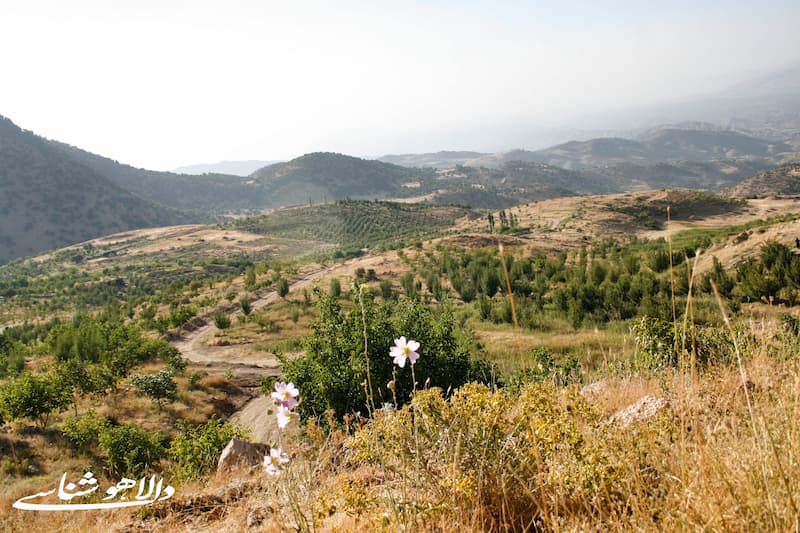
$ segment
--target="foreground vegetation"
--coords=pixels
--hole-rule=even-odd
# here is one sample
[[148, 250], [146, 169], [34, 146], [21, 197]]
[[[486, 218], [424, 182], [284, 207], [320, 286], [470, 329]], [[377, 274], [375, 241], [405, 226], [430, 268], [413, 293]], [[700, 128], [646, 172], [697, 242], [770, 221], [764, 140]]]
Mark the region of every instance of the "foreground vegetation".
[[[732, 268], [714, 260], [707, 271], [696, 272], [697, 259], [718, 244], [745, 243], [759, 227], [792, 221], [787, 218], [744, 226], [683, 232], [669, 241], [601, 240], [560, 253], [544, 254], [521, 247], [464, 249], [444, 243], [421, 243], [394, 253], [393, 276], [358, 267], [349, 278], [330, 277], [325, 290], [291, 290], [300, 265], [273, 261], [242, 262], [234, 275], [119, 297], [71, 317], [15, 326], [0, 332], [0, 409], [5, 423], [0, 438], [0, 473], [7, 486], [4, 503], [39, 490], [65, 469], [96, 471], [105, 480], [161, 472], [179, 489], [175, 501], [136, 513], [122, 512], [95, 517], [50, 517], [24, 512], [0, 512], [2, 529], [100, 527], [190, 530], [258, 524], [264, 530], [446, 531], [639, 530], [790, 530], [798, 527], [798, 441], [800, 318], [800, 256], [782, 242], [770, 242]], [[195, 320], [217, 326], [216, 342], [249, 335], [265, 344], [284, 327], [301, 336], [268, 344], [281, 360], [285, 380], [297, 386], [301, 403], [278, 424], [290, 423], [269, 442], [279, 460], [267, 471], [213, 474], [220, 451], [231, 437], [247, 438], [247, 431], [226, 419], [248, 398], [230, 376], [208, 376], [160, 336]], [[398, 360], [389, 350], [401, 336], [419, 342], [419, 358]], [[192, 494], [203, 491], [212, 502], [217, 488], [227, 494], [214, 505], [202, 504]], [[255, 308], [259, 298], [274, 291], [279, 299], [266, 310]], [[266, 379], [261, 389], [272, 392], [275, 379]]]

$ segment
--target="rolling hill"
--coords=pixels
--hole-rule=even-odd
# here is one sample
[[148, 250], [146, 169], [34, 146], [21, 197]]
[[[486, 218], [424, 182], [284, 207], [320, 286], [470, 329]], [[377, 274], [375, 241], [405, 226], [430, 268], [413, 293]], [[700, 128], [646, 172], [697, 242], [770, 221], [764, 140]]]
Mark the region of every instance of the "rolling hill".
[[335, 153], [323, 153], [319, 152], [305, 155], [287, 162], [268, 166], [253, 173], [250, 178], [265, 189], [268, 193], [271, 205], [286, 205], [324, 202], [328, 200], [346, 198], [368, 198], [372, 199], [409, 196], [425, 189], [422, 184], [430, 181], [435, 174], [433, 170], [411, 169], [379, 161], [362, 159]]
[[8, 119], [0, 116], [0, 263], [107, 234], [130, 229], [184, 223], [189, 219], [182, 213], [149, 202], [116, 185], [97, 172], [69, 157], [46, 140], [18, 127]]
[[248, 179], [239, 176], [216, 174], [193, 175], [154, 171], [138, 168], [115, 161], [57, 141], [49, 141], [51, 145], [73, 160], [93, 170], [119, 186], [145, 199], [178, 209], [197, 212], [196, 220], [209, 219], [208, 215], [243, 210], [258, 210], [264, 207], [265, 192], [248, 183]]
[[800, 193], [800, 163], [788, 163], [755, 175], [740, 182], [728, 192], [731, 197], [738, 198], [761, 198], [771, 196], [796, 195]]
[[478, 214], [468, 209], [448, 206], [437, 206], [379, 201], [342, 200], [321, 205], [280, 210], [266, 215], [241, 219], [225, 225], [240, 231], [266, 235], [270, 237], [314, 241], [338, 245], [350, 249], [371, 246], [384, 242], [394, 243], [406, 239], [419, 239], [432, 236], [445, 229], [452, 227], [458, 219], [476, 219]]

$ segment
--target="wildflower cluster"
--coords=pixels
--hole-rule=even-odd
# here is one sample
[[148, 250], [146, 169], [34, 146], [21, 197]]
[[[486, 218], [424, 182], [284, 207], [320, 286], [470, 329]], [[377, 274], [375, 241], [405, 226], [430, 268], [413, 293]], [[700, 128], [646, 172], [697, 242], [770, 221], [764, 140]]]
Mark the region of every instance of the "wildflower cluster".
[[293, 383], [287, 383], [279, 382], [275, 384], [275, 391], [270, 396], [275, 400], [277, 407], [277, 415], [278, 425], [280, 429], [286, 428], [292, 420], [298, 416], [292, 410], [300, 404], [297, 398], [299, 394], [299, 390], [295, 387]]
[[[287, 383], [279, 382], [275, 384], [275, 391], [270, 394], [277, 406], [277, 418], [279, 429], [285, 429], [289, 424], [298, 415], [292, 410], [299, 405], [299, 391], [292, 382]], [[279, 448], [270, 448], [269, 454], [265, 455], [264, 460], [264, 466], [268, 474], [274, 476], [279, 475], [284, 465], [289, 462], [289, 456]]]

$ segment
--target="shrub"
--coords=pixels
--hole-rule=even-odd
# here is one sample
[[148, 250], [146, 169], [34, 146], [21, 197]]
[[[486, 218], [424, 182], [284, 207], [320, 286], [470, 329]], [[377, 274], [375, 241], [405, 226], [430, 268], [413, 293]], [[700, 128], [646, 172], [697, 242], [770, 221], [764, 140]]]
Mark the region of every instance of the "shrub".
[[0, 332], [0, 378], [8, 376], [15, 376], [23, 371], [25, 363], [25, 357], [27, 350], [23, 344], [7, 337], [7, 336]]
[[94, 410], [90, 410], [80, 416], [71, 418], [64, 421], [62, 428], [62, 432], [76, 449], [83, 451], [87, 451], [98, 446], [100, 434], [105, 431], [110, 427], [110, 423], [107, 418], [97, 416]]
[[157, 465], [166, 453], [164, 436], [158, 432], [150, 432], [132, 423], [128, 423], [118, 426], [110, 427], [100, 433], [98, 441], [100, 449], [106, 457], [109, 473], [114, 476], [124, 476], [134, 478], [140, 478], [147, 469]]
[[333, 297], [338, 299], [341, 295], [341, 285], [339, 279], [333, 276], [330, 281], [330, 285], [329, 294]]
[[288, 294], [290, 289], [288, 280], [282, 277], [277, 281], [276, 290], [278, 294], [281, 298], [285, 298]]
[[229, 328], [231, 325], [231, 321], [230, 317], [227, 313], [220, 311], [214, 313], [213, 318], [214, 323], [216, 327], [223, 330]]
[[645, 316], [634, 321], [631, 328], [635, 343], [634, 366], [639, 368], [652, 369], [671, 367], [677, 365], [677, 354], [675, 350], [676, 343], [674, 326], [669, 322], [655, 318]]
[[512, 393], [520, 390], [529, 383], [541, 383], [548, 381], [560, 386], [580, 382], [580, 365], [578, 359], [572, 353], [558, 361], [548, 349], [540, 347], [528, 352], [525, 369], [521, 369], [511, 375], [506, 385], [506, 389]]
[[157, 374], [149, 375], [135, 375], [131, 377], [131, 384], [137, 389], [138, 394], [146, 396], [156, 401], [160, 413], [162, 406], [162, 400], [168, 399], [171, 400], [175, 398], [177, 393], [177, 388], [176, 384], [172, 378], [172, 372], [167, 370], [160, 370]]
[[168, 455], [179, 464], [182, 476], [187, 479], [196, 479], [210, 472], [216, 467], [221, 451], [232, 438], [243, 439], [248, 432], [234, 423], [226, 422], [213, 416], [205, 425], [192, 426], [182, 420], [178, 422], [179, 432], [173, 440]]
[[[286, 379], [293, 382], [304, 394], [299, 410], [302, 417], [320, 417], [330, 408], [338, 418], [359, 411], [365, 413], [377, 403], [397, 400], [400, 404], [406, 403], [414, 386], [410, 369], [397, 370], [388, 354], [394, 339], [403, 335], [421, 343], [420, 358], [414, 368], [419, 387], [427, 385], [453, 389], [471, 380], [489, 380], [492, 374], [487, 363], [470, 357], [469, 348], [457, 340], [454, 317], [447, 311], [436, 314], [421, 303], [411, 300], [375, 304], [371, 295], [363, 293], [363, 313], [356, 293], [356, 306], [346, 314], [337, 301], [317, 289], [319, 317], [312, 325], [312, 332], [304, 341], [305, 355], [290, 359], [281, 357]], [[372, 403], [368, 405], [367, 383], [372, 383]], [[386, 386], [392, 379], [396, 383], [394, 392]], [[365, 326], [367, 340], [365, 357]]]
[[623, 491], [613, 463], [604, 447], [614, 428], [602, 422], [599, 412], [571, 389], [559, 390], [550, 384], [529, 384], [514, 394], [470, 382], [456, 391], [448, 401], [437, 388], [418, 392], [409, 406], [395, 412], [382, 412], [353, 434], [344, 447], [352, 452], [348, 459], [355, 465], [370, 464], [379, 465], [402, 483], [425, 489], [415, 493], [421, 508], [429, 503], [447, 501], [455, 513], [481, 510], [479, 530], [490, 531], [526, 530], [564, 509], [586, 508], [595, 513], [612, 513]]
[[249, 316], [252, 311], [252, 304], [250, 298], [246, 296], [242, 296], [239, 301], [240, 305], [242, 311], [245, 316]]
[[7, 417], [11, 419], [18, 419], [27, 418], [36, 421], [41, 428], [46, 427], [51, 414], [65, 409], [70, 403], [71, 399], [69, 390], [63, 387], [59, 379], [53, 373], [39, 376], [26, 372], [0, 390], [0, 411]]

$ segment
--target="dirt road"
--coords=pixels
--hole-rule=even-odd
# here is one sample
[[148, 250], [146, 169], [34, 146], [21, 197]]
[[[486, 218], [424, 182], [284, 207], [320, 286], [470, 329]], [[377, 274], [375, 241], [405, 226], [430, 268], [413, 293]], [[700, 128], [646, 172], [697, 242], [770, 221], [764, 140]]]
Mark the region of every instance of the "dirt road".
[[[182, 330], [179, 338], [171, 343], [180, 351], [183, 356], [192, 362], [204, 366], [210, 374], [221, 374], [230, 371], [239, 386], [256, 387], [264, 376], [279, 376], [281, 373], [279, 361], [271, 354], [255, 351], [252, 344], [225, 346], [209, 345], [208, 340], [219, 332], [209, 315], [204, 317], [206, 324], [192, 331]], [[317, 281], [327, 276], [350, 274], [358, 267], [371, 268], [386, 261], [385, 257], [377, 256], [365, 256], [311, 270], [302, 274], [290, 283], [290, 292], [298, 292], [313, 285]], [[271, 291], [251, 303], [254, 310], [262, 309], [278, 301], [279, 297], [275, 291]], [[229, 314], [234, 319], [242, 311], [237, 309]]]

